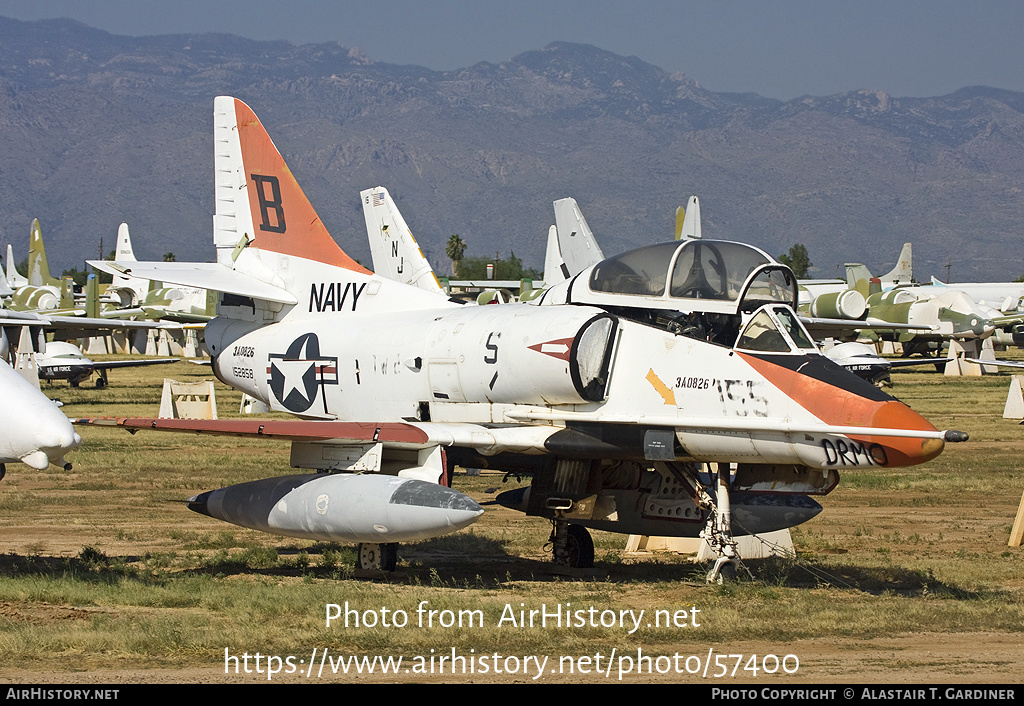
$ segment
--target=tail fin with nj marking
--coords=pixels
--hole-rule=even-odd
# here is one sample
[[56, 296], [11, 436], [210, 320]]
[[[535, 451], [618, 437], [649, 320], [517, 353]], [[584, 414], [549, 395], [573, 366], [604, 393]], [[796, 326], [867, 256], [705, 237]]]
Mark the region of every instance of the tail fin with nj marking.
[[360, 193], [370, 246], [374, 272], [390, 279], [436, 293], [443, 293], [440, 283], [387, 189], [379, 186]]

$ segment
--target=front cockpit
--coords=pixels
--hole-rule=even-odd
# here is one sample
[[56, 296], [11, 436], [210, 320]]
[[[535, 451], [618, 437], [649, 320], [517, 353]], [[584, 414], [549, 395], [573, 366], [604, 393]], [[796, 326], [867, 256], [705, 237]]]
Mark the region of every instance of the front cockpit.
[[673, 333], [703, 340], [720, 345], [762, 351], [802, 353], [816, 352], [815, 346], [793, 312], [797, 303], [797, 283], [792, 271], [755, 247], [742, 243], [701, 239], [689, 239], [641, 247], [607, 259], [548, 291], [542, 303], [568, 303], [598, 306], [625, 318], [663, 328]]

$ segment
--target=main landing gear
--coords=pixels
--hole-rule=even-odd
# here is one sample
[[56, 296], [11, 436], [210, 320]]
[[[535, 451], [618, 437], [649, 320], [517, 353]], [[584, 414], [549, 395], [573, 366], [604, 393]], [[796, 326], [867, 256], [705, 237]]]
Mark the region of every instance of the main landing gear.
[[397, 563], [397, 543], [360, 543], [357, 548], [356, 569], [367, 570], [391, 572], [395, 570]]

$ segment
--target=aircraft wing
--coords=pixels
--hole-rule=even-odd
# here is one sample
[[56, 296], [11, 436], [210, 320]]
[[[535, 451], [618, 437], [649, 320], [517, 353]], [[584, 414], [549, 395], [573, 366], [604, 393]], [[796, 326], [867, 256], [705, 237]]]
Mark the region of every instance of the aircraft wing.
[[149, 365], [174, 363], [179, 361], [179, 358], [155, 358], [153, 359], [123, 360], [111, 361], [94, 361], [92, 366], [95, 370], [99, 370], [128, 367], [144, 366]]
[[[638, 425], [668, 427], [705, 432], [710, 429], [738, 432], [751, 431], [781, 431], [787, 433], [806, 433], [941, 439], [959, 442], [962, 432], [853, 427], [822, 424], [797, 424], [787, 420], [730, 420], [648, 416], [638, 419], [613, 418], [585, 413], [525, 412], [515, 417], [529, 423], [510, 426], [491, 427], [470, 423], [400, 422], [377, 423], [324, 420], [290, 420], [254, 419], [216, 420], [134, 418], [81, 418], [71, 420], [75, 425], [116, 426], [134, 432], [143, 429], [204, 434], [280, 439], [290, 441], [324, 441], [340, 445], [382, 442], [386, 447], [422, 449], [440, 445], [472, 448], [487, 456], [503, 452], [534, 454], [550, 453], [547, 442], [554, 434], [567, 431], [564, 426], [542, 423], [581, 421], [634, 426]], [[577, 450], [594, 443], [593, 450], [610, 448], [598, 439], [574, 438]]]
[[298, 300], [291, 294], [285, 290], [248, 274], [217, 263], [136, 262], [126, 263], [96, 260], [87, 262], [98, 270], [117, 276], [130, 276], [183, 286], [214, 290], [220, 292], [287, 304], [296, 304]]
[[893, 323], [871, 318], [864, 320], [799, 316], [800, 320], [808, 329], [817, 328], [824, 329], [855, 330], [897, 330], [930, 331], [935, 328], [931, 326]]
[[925, 358], [903, 359], [899, 359], [885, 358], [892, 368], [908, 367], [924, 365], [941, 365], [949, 362], [953, 359], [947, 358]]
[[973, 358], [964, 358], [964, 360], [970, 362], [982, 365], [992, 365], [1004, 367], [1024, 368], [1024, 361], [1014, 361]]
[[853, 335], [856, 331], [887, 330], [900, 330], [924, 332], [934, 330], [931, 326], [921, 325], [901, 324], [886, 322], [876, 319], [860, 320], [833, 318], [810, 317], [800, 315], [800, 320], [814, 339], [819, 340], [829, 337]]
[[151, 418], [78, 418], [71, 421], [77, 425], [121, 427], [133, 433], [143, 429], [162, 431], [275, 439], [290, 441], [327, 441], [341, 445], [379, 442], [389, 447], [418, 449], [441, 445], [474, 448], [486, 455], [500, 452], [545, 453], [544, 441], [562, 428], [546, 425], [528, 425], [494, 428], [467, 423], [395, 422], [381, 423], [336, 421], [332, 420], [256, 419], [204, 420]]
[[107, 331], [121, 329], [176, 329], [181, 327], [172, 323], [164, 323], [149, 321], [140, 321], [85, 317], [77, 316], [66, 316], [46, 315], [33, 313], [9, 311], [3, 310], [0, 314], [0, 326], [39, 326], [51, 329], [82, 330], [100, 330]]

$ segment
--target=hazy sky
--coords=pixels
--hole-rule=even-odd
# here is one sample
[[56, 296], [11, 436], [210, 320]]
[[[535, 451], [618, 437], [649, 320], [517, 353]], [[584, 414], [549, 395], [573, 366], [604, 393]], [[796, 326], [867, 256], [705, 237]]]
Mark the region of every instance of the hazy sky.
[[897, 96], [939, 96], [968, 85], [984, 85], [1024, 91], [1024, 1], [988, 0], [973, 3], [944, 0], [781, 0], [739, 1], [619, 0], [399, 0], [367, 2], [336, 0], [0, 0], [0, 15], [25, 20], [67, 16], [112, 33], [131, 35], [204, 32], [231, 33], [254, 39], [283, 39], [296, 44], [335, 41], [361, 50], [377, 61], [423, 65], [435, 69], [453, 69], [484, 61], [496, 63], [557, 40], [587, 43], [625, 55], [634, 55], [670, 71], [681, 71], [713, 91], [753, 92], [776, 98], [831, 94], [864, 88], [883, 90]]

